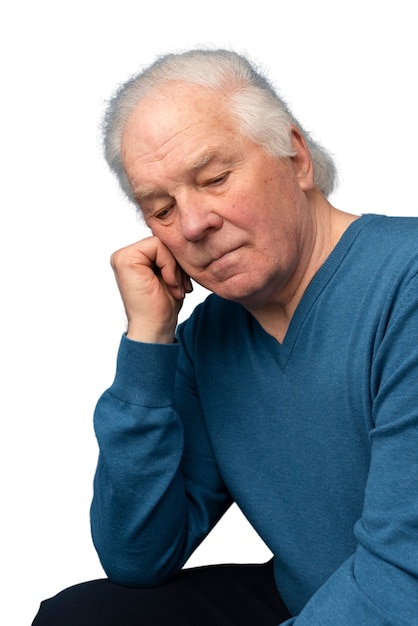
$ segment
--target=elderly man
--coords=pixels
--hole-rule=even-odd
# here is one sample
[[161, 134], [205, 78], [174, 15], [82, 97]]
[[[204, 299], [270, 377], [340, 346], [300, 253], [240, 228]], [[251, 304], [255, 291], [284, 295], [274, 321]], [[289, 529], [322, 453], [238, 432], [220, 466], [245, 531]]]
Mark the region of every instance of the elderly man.
[[[106, 158], [127, 194], [138, 206], [153, 235], [114, 254], [111, 260], [129, 321], [120, 346], [115, 381], [98, 402], [94, 421], [100, 449], [91, 514], [93, 538], [108, 579], [71, 587], [43, 605], [34, 624], [175, 625], [389, 626], [418, 624], [418, 343], [418, 219], [367, 215], [359, 216], [338, 211], [326, 200], [334, 184], [334, 167], [327, 153], [307, 135], [269, 84], [246, 59], [227, 51], [195, 51], [164, 57], [120, 89], [110, 104], [105, 125]], [[236, 502], [275, 556], [265, 565], [224, 565], [181, 570], [183, 564], [232, 503]], [[177, 329], [177, 316], [186, 293], [191, 290], [190, 277], [214, 293]]]

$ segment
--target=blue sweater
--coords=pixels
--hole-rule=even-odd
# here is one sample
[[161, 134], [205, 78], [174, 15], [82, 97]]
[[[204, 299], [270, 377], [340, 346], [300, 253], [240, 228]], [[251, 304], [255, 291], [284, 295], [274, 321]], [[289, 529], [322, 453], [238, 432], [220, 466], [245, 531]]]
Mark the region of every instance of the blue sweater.
[[129, 585], [147, 586], [160, 585], [176, 573], [234, 500], [273, 553], [277, 587], [293, 616], [286, 626], [417, 626], [418, 620], [418, 219], [367, 215], [353, 222], [309, 285], [294, 315], [282, 345], [276, 342], [242, 306], [211, 295], [178, 330], [178, 343], [169, 346], [137, 343], [122, 337], [115, 380], [97, 403], [95, 427], [100, 449], [91, 514], [93, 538], [105, 571], [112, 580]]

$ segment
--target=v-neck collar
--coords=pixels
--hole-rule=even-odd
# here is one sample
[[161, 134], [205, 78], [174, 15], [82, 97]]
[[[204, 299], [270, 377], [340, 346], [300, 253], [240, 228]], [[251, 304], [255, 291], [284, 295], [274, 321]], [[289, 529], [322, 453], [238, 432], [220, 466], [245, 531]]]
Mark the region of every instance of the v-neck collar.
[[260, 337], [274, 358], [284, 370], [293, 352], [299, 334], [306, 317], [319, 296], [332, 278], [359, 234], [372, 220], [383, 216], [374, 214], [365, 214], [350, 224], [324, 263], [312, 279], [304, 293], [292, 317], [283, 342], [279, 343], [276, 339], [266, 332], [255, 318], [251, 316], [255, 331]]

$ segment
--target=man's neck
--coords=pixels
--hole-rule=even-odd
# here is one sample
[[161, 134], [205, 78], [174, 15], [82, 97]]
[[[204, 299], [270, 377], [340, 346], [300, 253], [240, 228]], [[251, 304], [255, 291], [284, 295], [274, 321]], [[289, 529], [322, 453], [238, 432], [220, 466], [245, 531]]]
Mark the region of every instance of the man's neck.
[[309, 284], [335, 247], [345, 231], [358, 216], [343, 212], [335, 208], [323, 198], [319, 201], [321, 205], [316, 207], [315, 215], [315, 234], [311, 249], [304, 264], [300, 265], [287, 286], [278, 297], [258, 308], [250, 311], [267, 333], [273, 336], [279, 343], [283, 342], [292, 318]]

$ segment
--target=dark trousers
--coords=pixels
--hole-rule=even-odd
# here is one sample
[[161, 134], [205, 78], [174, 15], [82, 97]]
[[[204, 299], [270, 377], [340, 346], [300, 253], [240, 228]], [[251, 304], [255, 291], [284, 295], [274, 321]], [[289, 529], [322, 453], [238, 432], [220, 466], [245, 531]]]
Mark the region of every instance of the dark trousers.
[[209, 626], [276, 626], [291, 617], [278, 592], [274, 581], [272, 561], [262, 565], [223, 565], [184, 569], [164, 586], [146, 589], [126, 587], [115, 584], [106, 579], [88, 582], [74, 586], [43, 602], [32, 626]]

